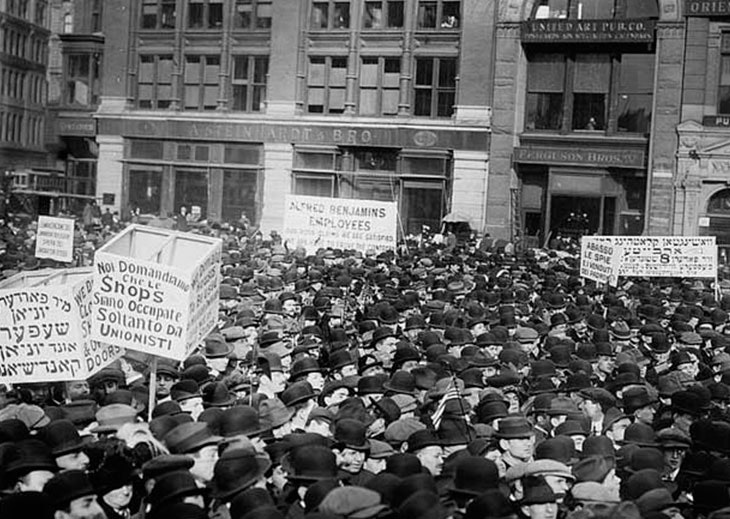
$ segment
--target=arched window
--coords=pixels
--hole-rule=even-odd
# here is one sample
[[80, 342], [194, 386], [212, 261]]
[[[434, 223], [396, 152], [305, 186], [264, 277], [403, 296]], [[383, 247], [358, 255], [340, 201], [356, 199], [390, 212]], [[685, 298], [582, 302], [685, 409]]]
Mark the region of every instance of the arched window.
[[562, 18], [579, 19], [612, 19], [659, 18], [659, 12], [657, 0], [539, 0], [536, 4], [533, 14], [534, 19]]
[[708, 203], [707, 212], [709, 216], [730, 216], [730, 189], [725, 189], [720, 191], [711, 197]]

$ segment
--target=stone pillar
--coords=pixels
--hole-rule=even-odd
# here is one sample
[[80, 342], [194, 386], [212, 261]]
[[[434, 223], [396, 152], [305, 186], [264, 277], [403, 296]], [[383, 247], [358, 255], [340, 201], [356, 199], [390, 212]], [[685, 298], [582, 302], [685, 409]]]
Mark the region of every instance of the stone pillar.
[[97, 199], [101, 200], [104, 193], [109, 193], [114, 194], [114, 205], [101, 205], [102, 213], [108, 207], [112, 212], [117, 211], [121, 213], [122, 207], [123, 185], [123, 170], [124, 140], [121, 136], [111, 135], [96, 135], [96, 141], [98, 145], [97, 176], [96, 187], [96, 195]]
[[660, 22], [657, 27], [656, 81], [651, 137], [647, 191], [647, 208], [645, 218], [645, 233], [651, 235], [666, 235], [672, 233], [673, 179], [676, 168], [676, 155], [678, 143], [676, 128], [680, 121], [682, 94], [682, 76], [684, 57], [684, 22]]
[[486, 196], [488, 184], [489, 156], [488, 152], [480, 152], [455, 150], [454, 154], [452, 195], [451, 206], [452, 210], [468, 217], [472, 229], [482, 232], [484, 228], [484, 222], [486, 206]]
[[280, 233], [283, 229], [284, 222], [285, 196], [290, 193], [291, 179], [291, 173], [293, 166], [293, 145], [285, 143], [264, 143], [264, 174], [262, 204], [262, 211], [260, 227], [266, 237], [273, 229]]
[[266, 112], [268, 116], [283, 117], [290, 117], [295, 114], [296, 108], [298, 79], [297, 74], [297, 65], [299, 54], [300, 36], [300, 10], [306, 9], [306, 3], [299, 0], [273, 0], [273, 6], [271, 36], [271, 48], [269, 62], [269, 75], [267, 79], [267, 107]]
[[516, 112], [518, 108], [517, 99], [520, 82], [525, 80], [519, 76], [520, 62], [519, 23], [498, 23], [496, 41], [496, 54], [494, 72], [494, 87], [492, 115], [492, 126], [501, 130], [491, 135], [490, 158], [490, 175], [487, 192], [486, 213], [486, 229], [494, 238], [510, 239], [510, 196], [512, 161], [512, 153], [517, 141], [515, 136]]
[[495, 24], [483, 22], [493, 19], [496, 13], [495, 6], [495, 0], [465, 0], [462, 4], [462, 32], [459, 73], [460, 78], [455, 110], [455, 119], [457, 123], [467, 123], [489, 125], [491, 114], [491, 89], [492, 81], [493, 41]]

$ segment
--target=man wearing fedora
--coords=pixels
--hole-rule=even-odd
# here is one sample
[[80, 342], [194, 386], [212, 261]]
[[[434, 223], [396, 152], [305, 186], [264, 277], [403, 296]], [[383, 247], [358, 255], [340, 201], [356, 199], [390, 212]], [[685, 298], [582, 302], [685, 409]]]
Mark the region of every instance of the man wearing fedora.
[[213, 434], [205, 422], [190, 422], [180, 424], [165, 435], [163, 441], [171, 453], [185, 455], [194, 460], [190, 471], [201, 488], [209, 484], [213, 477], [215, 465], [219, 458], [218, 444], [222, 441], [221, 437]]
[[543, 477], [537, 476], [528, 476], [523, 479], [524, 496], [519, 503], [522, 514], [526, 517], [532, 519], [556, 519], [558, 512], [558, 498]]
[[508, 416], [498, 421], [498, 429], [496, 436], [499, 440], [499, 446], [501, 451], [501, 455], [496, 463], [500, 469], [500, 474], [504, 475], [510, 468], [528, 463], [533, 460], [535, 441], [535, 434], [531, 425], [527, 419], [521, 416]]

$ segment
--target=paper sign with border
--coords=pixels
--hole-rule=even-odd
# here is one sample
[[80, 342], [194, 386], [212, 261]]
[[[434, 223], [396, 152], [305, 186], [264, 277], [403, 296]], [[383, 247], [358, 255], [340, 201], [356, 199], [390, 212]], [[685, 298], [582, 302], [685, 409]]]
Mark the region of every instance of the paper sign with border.
[[393, 250], [396, 246], [396, 234], [398, 213], [397, 203], [367, 200], [319, 197], [296, 195], [287, 195], [282, 235], [291, 247], [304, 247], [310, 255], [320, 248], [352, 249], [362, 251], [372, 250], [378, 252]]
[[69, 263], [73, 261], [74, 229], [75, 221], [70, 218], [62, 218], [46, 216], [39, 216], [37, 229], [35, 255], [38, 258], [47, 258], [62, 262]]

